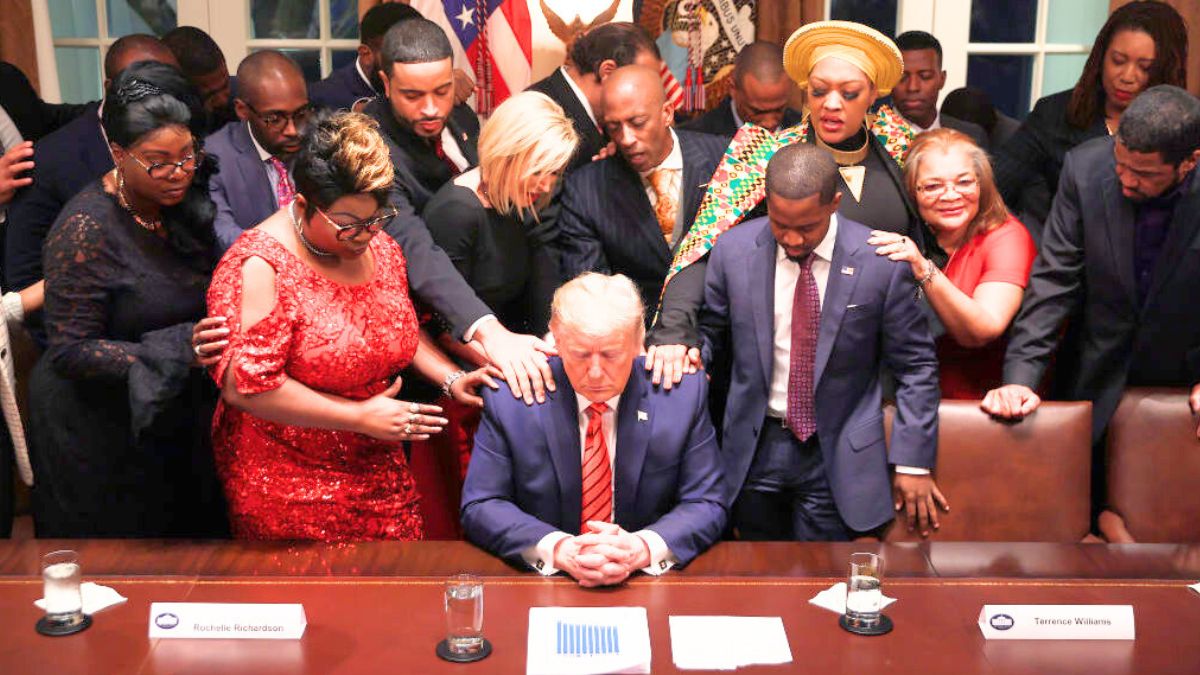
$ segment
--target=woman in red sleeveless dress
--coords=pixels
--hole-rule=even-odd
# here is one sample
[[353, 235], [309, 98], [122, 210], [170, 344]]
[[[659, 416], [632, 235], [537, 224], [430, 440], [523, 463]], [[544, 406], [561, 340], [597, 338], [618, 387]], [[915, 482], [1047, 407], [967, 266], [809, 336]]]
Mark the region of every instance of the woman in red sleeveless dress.
[[418, 496], [402, 447], [402, 441], [424, 440], [446, 425], [440, 407], [394, 400], [400, 382], [394, 375], [411, 363], [427, 378], [446, 385], [456, 400], [480, 404], [472, 391], [489, 377], [482, 369], [466, 375], [420, 335], [408, 288], [404, 253], [390, 236], [375, 236], [395, 212], [385, 204], [394, 178], [388, 152], [372, 121], [356, 113], [343, 113], [313, 121], [292, 171], [299, 193], [293, 202], [244, 235], [228, 251], [215, 271], [208, 298], [210, 315], [227, 317], [230, 341], [213, 373], [223, 392], [213, 425], [215, 459], [228, 501], [233, 534], [238, 538], [339, 540], [420, 539], [423, 535]]

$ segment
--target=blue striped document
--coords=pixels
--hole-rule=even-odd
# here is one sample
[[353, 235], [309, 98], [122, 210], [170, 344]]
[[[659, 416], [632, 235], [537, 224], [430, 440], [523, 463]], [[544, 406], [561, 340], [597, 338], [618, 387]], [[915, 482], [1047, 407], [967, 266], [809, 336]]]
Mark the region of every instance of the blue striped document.
[[606, 673], [650, 673], [650, 643], [645, 609], [640, 607], [541, 607], [530, 609], [527, 668], [528, 675], [582, 675]]

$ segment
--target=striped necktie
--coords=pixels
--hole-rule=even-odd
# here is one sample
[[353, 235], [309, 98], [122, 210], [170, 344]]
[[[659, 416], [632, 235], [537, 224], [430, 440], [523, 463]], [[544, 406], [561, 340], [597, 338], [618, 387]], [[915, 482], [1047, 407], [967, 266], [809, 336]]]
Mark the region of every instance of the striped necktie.
[[582, 503], [580, 533], [586, 532], [588, 520], [612, 522], [613, 501], [612, 488], [612, 470], [602, 422], [603, 414], [609, 409], [606, 403], [593, 403], [586, 410], [588, 421], [582, 461]]

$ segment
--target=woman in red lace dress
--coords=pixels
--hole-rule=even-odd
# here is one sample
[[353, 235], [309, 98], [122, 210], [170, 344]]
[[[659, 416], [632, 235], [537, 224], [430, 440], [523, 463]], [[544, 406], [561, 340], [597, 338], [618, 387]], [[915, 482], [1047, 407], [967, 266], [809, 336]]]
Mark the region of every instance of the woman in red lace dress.
[[298, 193], [294, 201], [242, 236], [221, 260], [208, 293], [210, 315], [227, 317], [230, 340], [213, 372], [223, 394], [213, 426], [215, 458], [229, 504], [233, 533], [238, 538], [342, 540], [422, 538], [417, 492], [402, 449], [402, 441], [426, 439], [447, 424], [439, 407], [396, 400], [399, 371], [411, 363], [424, 376], [443, 385], [456, 400], [482, 404], [472, 391], [482, 382], [495, 386], [483, 369], [466, 375], [418, 333], [417, 321], [409, 295], [405, 259], [399, 246], [389, 236], [374, 236], [394, 213], [386, 203], [394, 176], [387, 149], [372, 120], [354, 112], [314, 119], [292, 169]]

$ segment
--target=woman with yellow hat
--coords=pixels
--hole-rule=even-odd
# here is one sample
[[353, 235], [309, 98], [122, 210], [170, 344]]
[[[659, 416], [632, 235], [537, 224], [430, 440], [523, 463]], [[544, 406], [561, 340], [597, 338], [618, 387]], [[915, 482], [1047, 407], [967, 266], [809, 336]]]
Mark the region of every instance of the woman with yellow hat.
[[[907, 122], [887, 105], [868, 113], [878, 97], [888, 95], [903, 75], [903, 61], [900, 51], [888, 37], [864, 25], [845, 21], [823, 21], [802, 26], [789, 38], [784, 49], [784, 69], [806, 94], [806, 114], [801, 124], [774, 133], [748, 123], [738, 131], [712, 178], [692, 228], [677, 249], [665, 282], [658, 316], [689, 304], [696, 307], [695, 295], [703, 293], [704, 259], [721, 234], [749, 216], [765, 215], [765, 211], [751, 214], [765, 197], [765, 166], [779, 148], [797, 142], [812, 142], [830, 151], [841, 168], [841, 215], [874, 229], [894, 232], [910, 237], [925, 256], [941, 266], [946, 261], [933, 236], [928, 235], [906, 190], [902, 174], [903, 158], [915, 134]], [[690, 350], [685, 367], [683, 346], [670, 346], [648, 353], [647, 367], [675, 375], [698, 364], [698, 351]]]

